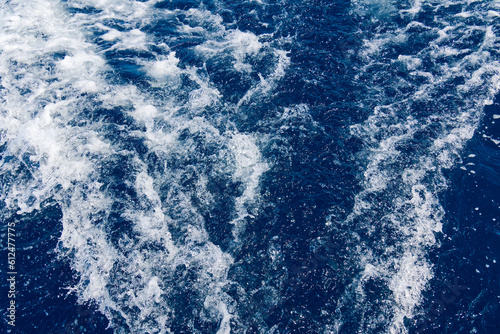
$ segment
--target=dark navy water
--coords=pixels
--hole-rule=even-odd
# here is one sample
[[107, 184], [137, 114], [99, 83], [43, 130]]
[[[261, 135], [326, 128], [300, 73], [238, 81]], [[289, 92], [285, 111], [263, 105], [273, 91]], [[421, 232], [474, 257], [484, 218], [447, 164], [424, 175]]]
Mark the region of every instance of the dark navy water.
[[[0, 90], [1, 280], [2, 333], [277, 333], [497, 333], [500, 320], [500, 101], [500, 4], [494, 1], [384, 1], [380, 0], [318, 1], [31, 0], [2, 2], [0, 14]], [[14, 246], [16, 263], [10, 268], [8, 260]], [[7, 308], [14, 299], [16, 304], [15, 319]], [[9, 280], [15, 276], [15, 294]]]

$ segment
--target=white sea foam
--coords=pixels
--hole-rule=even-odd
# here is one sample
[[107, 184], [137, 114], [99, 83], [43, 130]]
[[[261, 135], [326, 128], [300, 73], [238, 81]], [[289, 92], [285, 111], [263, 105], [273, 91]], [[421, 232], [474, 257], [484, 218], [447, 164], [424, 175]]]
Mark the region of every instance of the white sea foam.
[[253, 211], [246, 206], [252, 199], [256, 197], [259, 184], [259, 179], [264, 172], [268, 169], [268, 165], [262, 161], [262, 157], [258, 148], [255, 144], [256, 140], [248, 135], [238, 134], [232, 137], [230, 147], [235, 157], [236, 165], [235, 171], [232, 177], [237, 181], [243, 181], [245, 185], [244, 191], [241, 196], [236, 198], [236, 204], [237, 218], [231, 222], [235, 225], [234, 233], [236, 241], [240, 239], [240, 235], [244, 227], [244, 219], [252, 215]]
[[171, 52], [167, 57], [161, 57], [157, 60], [145, 63], [144, 66], [146, 69], [146, 74], [155, 80], [153, 83], [154, 86], [166, 86], [171, 89], [177, 87], [180, 82], [180, 75], [182, 72], [178, 65], [180, 60], [175, 56], [175, 52]]
[[244, 96], [238, 102], [236, 106], [237, 111], [241, 106], [255, 98], [257, 96], [264, 96], [276, 86], [277, 82], [284, 76], [286, 68], [290, 65], [290, 59], [286, 52], [282, 50], [277, 50], [273, 52], [278, 60], [278, 61], [273, 72], [266, 78], [261, 75], [259, 75], [260, 80], [259, 84], [252, 88], [248, 90]]
[[[409, 54], [397, 55], [397, 61], [404, 63], [411, 76], [428, 79], [415, 85], [408, 79], [383, 82], [392, 87], [403, 87], [407, 91], [400, 96], [388, 98], [385, 94], [386, 87], [374, 82], [373, 114], [364, 122], [351, 127], [351, 133], [364, 141], [367, 147], [363, 189], [356, 197], [352, 212], [344, 222], [332, 221], [329, 226], [339, 225], [354, 231], [359, 230], [369, 235], [381, 230], [382, 239], [378, 242], [363, 241], [357, 247], [354, 257], [361, 273], [347, 288], [339, 303], [337, 316], [327, 328], [332, 332], [341, 333], [345, 317], [356, 317], [359, 321], [358, 331], [367, 333], [377, 326], [383, 326], [386, 333], [407, 333], [404, 318], [413, 319], [417, 313], [422, 294], [433, 275], [432, 266], [427, 257], [428, 248], [439, 246], [436, 236], [441, 232], [444, 212], [438, 200], [438, 193], [447, 186], [441, 170], [451, 168], [461, 161], [460, 156], [464, 144], [472, 137], [479, 122], [485, 101], [491, 101], [498, 90], [500, 63], [492, 55], [500, 41], [490, 25], [494, 15], [488, 10], [495, 8], [494, 4], [480, 1], [473, 3], [461, 1], [449, 1], [442, 3], [414, 1], [411, 9], [400, 9], [400, 16], [412, 18], [426, 6], [437, 8], [457, 3], [469, 8], [457, 14], [446, 17], [435, 17], [430, 26], [414, 22], [402, 27], [388, 24], [386, 33], [375, 33], [364, 41], [365, 45], [361, 53], [367, 64], [359, 73], [360, 78], [373, 66], [384, 66], [389, 72], [395, 59], [388, 59], [385, 52], [393, 45], [404, 44], [411, 40], [414, 29], [433, 32], [437, 38], [432, 38], [421, 50], [414, 50]], [[376, 277], [390, 292], [384, 302], [368, 298], [365, 292], [367, 282]], [[424, 117], [413, 115], [412, 104], [416, 101], [437, 101], [444, 110], [435, 109]], [[436, 122], [442, 124], [426, 146], [411, 143], [419, 133], [428, 131]], [[473, 50], [465, 41], [476, 33], [484, 36]], [[464, 82], [444, 92], [440, 87], [458, 78]], [[473, 16], [483, 23], [469, 27], [461, 21]], [[380, 308], [386, 309], [391, 318], [369, 318], [375, 312], [380, 313]], [[355, 3], [362, 15], [368, 15], [366, 9], [371, 2]], [[427, 66], [422, 73], [421, 63], [429, 58], [435, 61], [436, 67]], [[392, 242], [390, 247], [383, 247], [388, 240]], [[410, 151], [417, 145], [422, 151]], [[390, 72], [381, 75], [390, 76]]]
[[[233, 299], [224, 292], [228, 271], [233, 262], [232, 256], [212, 241], [206, 227], [209, 212], [216, 204], [211, 184], [220, 179], [241, 183], [241, 194], [234, 198], [232, 221], [235, 241], [246, 218], [254, 214], [258, 205], [259, 179], [268, 167], [259, 150], [259, 141], [251, 134], [239, 133], [229, 122], [223, 134], [203, 114], [204, 108], [218, 104], [223, 96], [202, 73], [203, 69], [181, 65], [180, 60], [163, 42], [159, 43], [141, 28], [161, 15], [173, 15], [168, 11], [152, 11], [156, 1], [99, 0], [58, 2], [54, 0], [36, 0], [31, 2], [11, 1], [3, 6], [0, 40], [1, 107], [1, 141], [6, 147], [1, 167], [2, 175], [11, 175], [12, 182], [3, 184], [2, 198], [9, 210], [21, 213], [37, 210], [46, 199], [56, 200], [63, 210], [62, 231], [59, 244], [60, 256], [71, 256], [71, 264], [80, 279], [70, 290], [77, 293], [80, 302], [96, 302], [100, 311], [106, 315], [117, 332], [150, 333], [168, 333], [174, 320], [182, 316], [170, 299], [186, 287], [202, 301], [193, 304], [193, 317], [219, 325], [218, 333], [231, 333], [231, 320], [236, 316]], [[203, 10], [191, 9], [182, 13], [198, 33], [203, 33], [207, 40], [197, 50], [205, 60], [225, 53], [233, 58], [235, 71], [247, 72], [252, 70], [246, 57], [259, 57], [265, 46], [255, 34], [223, 28], [220, 17]], [[163, 100], [131, 83], [109, 82], [114, 70], [106, 59], [106, 51], [150, 52], [153, 44], [166, 52], [150, 61], [131, 56], [131, 60], [146, 74], [155, 89], [163, 89]], [[135, 139], [143, 142], [150, 160], [125, 147], [126, 141]], [[181, 75], [194, 83], [185, 100], [178, 102], [176, 94], [181, 86]], [[182, 267], [195, 276], [188, 287], [174, 276]], [[265, 79], [270, 83], [283, 75], [284, 66], [281, 55], [277, 60], [275, 75]], [[122, 111], [128, 125], [106, 121]], [[95, 31], [101, 32], [97, 40], [106, 42], [103, 47], [91, 43]], [[113, 167], [126, 163], [119, 177], [113, 178]], [[111, 132], [110, 128], [128, 132], [125, 140]], [[121, 30], [104, 22], [122, 22]], [[175, 158], [179, 160], [179, 166], [170, 165]], [[281, 53], [267, 46], [266, 52]], [[180, 33], [189, 25], [180, 24]], [[68, 14], [68, 9], [76, 10], [76, 14]]]
[[197, 51], [203, 54], [212, 56], [217, 54], [224, 53], [229, 51], [234, 58], [234, 63], [233, 67], [240, 72], [248, 72], [252, 71], [251, 65], [245, 62], [246, 55], [254, 55], [258, 53], [262, 47], [262, 44], [256, 35], [248, 32], [242, 32], [237, 30], [235, 31], [231, 31], [221, 36], [220, 41], [216, 40], [210, 40], [201, 45], [196, 47]]
[[373, 16], [377, 18], [382, 19], [387, 16], [393, 14], [396, 10], [395, 1], [391, 0], [390, 1], [378, 0], [354, 0], [353, 3], [354, 4], [353, 8], [356, 13], [365, 16]]

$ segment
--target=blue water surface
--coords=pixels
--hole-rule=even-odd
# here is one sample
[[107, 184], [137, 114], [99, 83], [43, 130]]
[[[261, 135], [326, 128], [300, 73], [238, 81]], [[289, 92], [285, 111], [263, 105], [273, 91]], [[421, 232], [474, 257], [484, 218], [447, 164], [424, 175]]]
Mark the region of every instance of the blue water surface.
[[396, 333], [496, 333], [500, 324], [500, 248], [500, 103], [497, 95], [500, 84], [500, 7], [491, 1], [308, 1], [126, 1], [34, 0], [27, 6], [20, 1], [5, 2], [1, 67], [1, 171], [2, 258], [7, 260], [6, 225], [16, 222], [16, 327], [7, 325], [8, 284], [1, 274], [2, 329], [9, 333]]

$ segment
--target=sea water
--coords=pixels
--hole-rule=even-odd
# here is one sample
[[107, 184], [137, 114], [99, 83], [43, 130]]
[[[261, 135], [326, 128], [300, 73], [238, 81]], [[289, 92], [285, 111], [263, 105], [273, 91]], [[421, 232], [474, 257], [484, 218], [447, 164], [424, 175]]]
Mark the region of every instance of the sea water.
[[[2, 328], [15, 333], [496, 333], [500, 319], [500, 247], [500, 106], [495, 97], [500, 87], [500, 2], [487, 0], [405, 1], [378, 0], [328, 1], [24, 0], [8, 0], [0, 5], [0, 118], [2, 249]], [[8, 238], [8, 226], [15, 226], [15, 297], [9, 297]], [[9, 301], [16, 300], [15, 327], [7, 321]]]

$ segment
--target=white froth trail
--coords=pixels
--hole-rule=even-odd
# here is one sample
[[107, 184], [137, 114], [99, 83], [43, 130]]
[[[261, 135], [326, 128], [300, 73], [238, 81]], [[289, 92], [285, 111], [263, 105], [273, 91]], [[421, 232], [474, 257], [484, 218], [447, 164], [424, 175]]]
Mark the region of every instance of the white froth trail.
[[[87, 102], [77, 97], [81, 94], [103, 90], [105, 84], [98, 74], [106, 69], [105, 62], [93, 49], [59, 4], [42, 0], [29, 3], [13, 1], [4, 6], [3, 16], [1, 65], [3, 93], [1, 127], [3, 143], [7, 145], [6, 156], [11, 158], [10, 162], [3, 161], [2, 172], [16, 174], [19, 168], [25, 167], [30, 171], [28, 176], [19, 175], [15, 182], [4, 184], [7, 188], [1, 195], [10, 210], [16, 210], [20, 213], [38, 209], [44, 200], [54, 198], [62, 205], [64, 214], [61, 241], [65, 247], [75, 250], [74, 268], [81, 274], [81, 282], [87, 282], [85, 287], [81, 286], [77, 289], [82, 300], [94, 300], [108, 304], [100, 309], [117, 307], [111, 303], [105, 288], [107, 278], [115, 261], [116, 251], [108, 244], [104, 230], [92, 224], [92, 214], [106, 208], [110, 203], [100, 191], [100, 184], [95, 181], [95, 163], [87, 157], [90, 153], [96, 156], [105, 156], [112, 153], [111, 145], [103, 141], [96, 128], [72, 127], [67, 124], [77, 119], [79, 109]], [[54, 55], [61, 55], [57, 60]]]
[[[229, 125], [226, 133], [221, 133], [202, 114], [204, 108], [216, 105], [224, 96], [195, 68], [183, 65], [165, 43], [159, 43], [140, 28], [149, 21], [181, 12], [155, 11], [155, 1], [102, 0], [61, 2], [53, 0], [14, 1], [3, 3], [0, 22], [1, 144], [6, 146], [0, 171], [10, 182], [3, 183], [1, 197], [9, 211], [23, 213], [39, 209], [46, 200], [57, 201], [63, 210], [62, 231], [60, 240], [61, 256], [72, 256], [72, 267], [79, 276], [78, 284], [70, 289], [79, 295], [80, 302], [95, 302], [117, 332], [148, 333], [168, 333], [178, 314], [170, 299], [172, 295], [187, 288], [202, 301], [193, 317], [219, 324], [218, 334], [231, 333], [230, 321], [235, 315], [234, 302], [223, 290], [233, 258], [211, 241], [202, 211], [215, 205], [210, 182], [217, 177], [242, 183], [242, 193], [234, 199], [234, 236], [237, 241], [246, 217], [251, 216], [258, 203], [259, 179], [268, 168], [259, 151], [258, 140], [249, 134], [240, 133]], [[235, 71], [247, 73], [253, 70], [245, 60], [247, 56], [258, 56], [260, 52], [274, 52], [253, 34], [224, 28], [220, 17], [204, 10], [190, 9], [183, 14], [191, 24], [183, 23], [178, 29], [188, 34], [194, 29], [208, 39], [196, 52], [205, 59], [224, 51], [232, 56]], [[113, 70], [106, 60], [106, 51], [150, 51], [153, 45], [164, 52], [152, 60], [133, 59], [154, 88], [165, 89], [161, 100], [131, 83], [109, 83]], [[108, 136], [108, 125], [128, 132], [129, 139], [140, 139], [147, 149], [147, 157], [154, 156], [159, 162], [154, 164], [122, 146], [122, 139]], [[130, 125], [115, 125], [87, 116], [101, 109], [105, 113], [115, 109], [125, 110]], [[175, 90], [180, 89], [181, 75], [197, 83], [183, 103], [176, 101]], [[109, 182], [101, 173], [122, 162], [128, 164], [122, 180]], [[180, 270], [193, 272], [196, 278], [188, 288], [173, 275]], [[123, 186], [136, 194], [136, 199], [113, 190], [113, 182], [122, 182]], [[219, 149], [212, 156], [197, 152], [202, 137], [201, 144]], [[98, 39], [109, 44], [103, 49], [92, 41], [92, 31], [102, 31]], [[122, 236], [114, 236], [112, 222], [128, 227]], [[277, 79], [284, 70], [281, 57], [275, 74], [267, 82]], [[125, 22], [121, 30], [104, 24], [112, 21]], [[180, 158], [180, 166], [172, 167], [166, 162]], [[198, 162], [183, 165], [190, 157]], [[186, 176], [192, 177], [192, 184], [186, 185]], [[210, 164], [210, 171], [202, 164]]]
[[[51, 196], [57, 195], [56, 186], [60, 186], [64, 190], [69, 190], [71, 183], [88, 179], [93, 170], [92, 164], [84, 155], [84, 151], [93, 151], [96, 155], [109, 153], [109, 145], [101, 140], [94, 129], [64, 126], [77, 117], [74, 112], [83, 106], [77, 95], [103, 89], [103, 82], [97, 73], [106, 70], [105, 62], [92, 48], [73, 25], [61, 7], [50, 1], [34, 1], [29, 4], [22, 1], [13, 1], [3, 7], [1, 44], [2, 110], [2, 143], [7, 145], [6, 156], [10, 157], [9, 162], [4, 159], [2, 166], [3, 171], [13, 171], [19, 165], [25, 166], [29, 171], [29, 180], [19, 179], [12, 187], [12, 191], [4, 195], [10, 209], [17, 204], [23, 212], [39, 208], [41, 202]], [[28, 204], [27, 196], [35, 196], [35, 202]]]
[[[345, 319], [342, 310], [349, 310], [360, 317], [359, 332], [368, 333], [382, 324], [386, 333], [407, 333], [405, 318], [412, 319], [417, 314], [422, 295], [433, 275], [432, 265], [427, 258], [428, 248], [440, 246], [436, 237], [441, 232], [444, 212], [437, 196], [448, 184], [441, 170], [451, 168], [460, 162], [460, 153], [465, 144], [473, 135], [481, 118], [482, 108], [492, 101], [500, 86], [500, 61], [494, 55], [500, 44], [500, 40], [492, 28], [500, 25], [497, 16], [491, 13], [498, 11], [498, 3], [483, 1], [447, 1], [439, 4], [425, 1], [415, 1], [410, 9], [399, 10], [399, 16], [412, 18], [421, 11], [424, 5], [433, 7], [437, 12], [446, 13], [449, 5], [458, 4], [463, 6], [462, 12], [443, 17], [435, 16], [432, 27], [410, 19], [406, 27], [389, 26], [388, 33], [375, 33], [364, 41], [364, 48], [361, 54], [367, 64], [360, 69], [360, 77], [373, 66], [381, 66], [389, 70], [394, 66], [403, 65], [408, 75], [407, 79], [386, 80], [390, 88], [373, 83], [373, 104], [378, 105], [371, 116], [363, 123], [352, 126], [351, 134], [362, 139], [367, 148], [364, 156], [367, 162], [364, 173], [363, 190], [356, 196], [353, 211], [342, 225], [349, 229], [357, 226], [369, 235], [379, 230], [389, 231], [381, 240], [371, 244], [361, 243], [356, 249], [354, 262], [359, 263], [360, 275], [350, 284], [340, 302], [336, 319], [332, 327], [334, 332], [341, 333]], [[414, 31], [427, 31], [437, 36], [418, 51], [405, 55], [387, 56], [386, 50], [415, 38]], [[388, 11], [397, 10], [370, 0], [357, 2], [356, 12], [361, 15], [371, 15], [374, 20], [383, 20]], [[391, 293], [384, 302], [366, 298], [365, 283], [372, 278], [382, 281]], [[413, 116], [412, 102], [438, 101], [444, 110], [435, 110], [425, 117]], [[475, 49], [467, 48], [466, 39], [475, 34], [483, 36]], [[432, 134], [428, 145], [411, 143], [415, 138], [425, 132]], [[386, 91], [402, 88], [408, 92], [395, 97], [386, 95]], [[413, 153], [406, 153], [403, 148], [418, 144], [421, 148]], [[481, 25], [470, 26], [464, 21], [473, 16]], [[380, 318], [370, 318], [373, 313], [379, 314], [386, 309], [388, 316]], [[379, 80], [383, 76], [389, 77], [391, 72], [375, 74]], [[459, 78], [462, 83], [453, 85], [448, 84]], [[384, 249], [384, 244], [389, 241], [391, 245]], [[432, 66], [422, 64], [432, 60]], [[444, 94], [441, 88], [450, 87]], [[374, 310], [382, 304], [384, 309]], [[415, 78], [419, 84], [411, 83]]]

